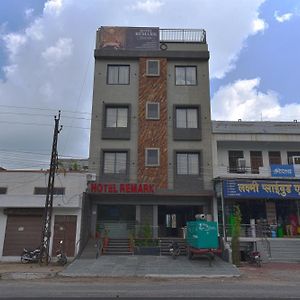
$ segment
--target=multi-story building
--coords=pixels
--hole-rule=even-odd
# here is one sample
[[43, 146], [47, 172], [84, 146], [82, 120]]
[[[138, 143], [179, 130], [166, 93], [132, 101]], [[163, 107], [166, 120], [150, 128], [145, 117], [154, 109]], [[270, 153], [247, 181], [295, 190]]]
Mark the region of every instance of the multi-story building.
[[257, 224], [268, 225], [270, 229], [269, 236], [278, 237], [300, 235], [300, 132], [300, 126], [298, 122], [244, 122], [212, 121], [213, 137], [214, 179], [219, 202], [219, 219], [222, 224], [222, 212], [224, 212], [224, 221], [226, 225], [230, 224], [234, 205], [239, 205], [241, 212], [243, 224], [250, 224], [251, 219]]
[[[10, 171], [2, 170], [0, 173], [0, 260], [20, 260], [20, 255], [24, 247], [34, 249], [40, 246], [43, 220], [43, 216], [47, 191], [48, 179], [49, 172], [45, 171]], [[81, 230], [81, 220], [82, 196], [86, 189], [86, 174], [78, 172], [64, 172], [56, 175], [55, 182], [53, 202], [53, 210], [51, 228], [50, 255], [55, 254], [55, 250], [59, 247], [59, 241], [63, 239], [65, 251], [69, 257], [73, 257], [78, 253]]]
[[213, 193], [212, 184], [212, 168], [211, 125], [208, 64], [209, 54], [204, 30], [167, 29], [135, 27], [101, 27], [97, 32], [95, 55], [94, 89], [90, 145], [89, 171], [96, 174], [95, 181], [91, 183], [86, 197], [92, 206], [92, 220], [91, 229], [94, 233], [98, 225], [110, 228], [110, 236], [127, 237], [129, 224], [153, 226], [153, 236], [179, 236], [187, 221], [194, 219], [195, 214], [201, 213], [212, 214]]

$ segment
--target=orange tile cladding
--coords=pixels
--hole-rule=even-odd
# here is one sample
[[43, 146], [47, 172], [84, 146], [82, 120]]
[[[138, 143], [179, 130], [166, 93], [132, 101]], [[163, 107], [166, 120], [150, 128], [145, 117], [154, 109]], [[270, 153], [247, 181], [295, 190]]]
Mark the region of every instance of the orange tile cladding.
[[[168, 186], [168, 125], [167, 98], [167, 59], [158, 59], [160, 62], [160, 76], [146, 76], [146, 58], [140, 58], [139, 63], [139, 92], [138, 115], [138, 122], [139, 126], [138, 137], [138, 181], [142, 183], [142, 182], [155, 184], [156, 188], [166, 189]], [[156, 167], [149, 167], [145, 166], [145, 148], [160, 148], [160, 166]], [[146, 120], [146, 102], [160, 102], [160, 120]]]

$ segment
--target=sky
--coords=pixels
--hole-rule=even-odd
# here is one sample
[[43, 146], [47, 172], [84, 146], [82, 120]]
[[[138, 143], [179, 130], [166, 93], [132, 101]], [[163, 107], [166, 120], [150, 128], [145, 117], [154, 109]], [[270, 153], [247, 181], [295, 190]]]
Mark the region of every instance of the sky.
[[0, 0], [0, 166], [7, 168], [48, 168], [53, 135], [54, 117], [61, 109], [61, 121], [63, 129], [59, 135], [58, 151], [61, 158], [88, 158], [89, 134], [92, 99], [95, 37], [97, 28], [101, 26], [144, 26], [166, 28], [178, 28], [205, 29], [210, 53], [210, 87], [212, 120], [273, 121], [291, 121], [299, 119], [300, 113], [299, 75], [300, 71], [300, 1], [295, 0], [115, 0]]

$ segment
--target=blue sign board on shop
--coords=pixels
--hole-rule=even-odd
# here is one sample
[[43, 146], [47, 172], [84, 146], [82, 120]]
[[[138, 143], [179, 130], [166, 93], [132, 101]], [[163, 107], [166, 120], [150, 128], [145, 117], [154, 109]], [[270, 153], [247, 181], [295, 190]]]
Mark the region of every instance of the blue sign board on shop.
[[271, 165], [271, 176], [274, 177], [295, 177], [294, 166], [293, 164], [289, 165]]
[[238, 180], [223, 180], [223, 196], [226, 198], [252, 198], [275, 199], [280, 199], [284, 198], [291, 199], [300, 199], [300, 182], [293, 181], [277, 181], [247, 180], [242, 181]]

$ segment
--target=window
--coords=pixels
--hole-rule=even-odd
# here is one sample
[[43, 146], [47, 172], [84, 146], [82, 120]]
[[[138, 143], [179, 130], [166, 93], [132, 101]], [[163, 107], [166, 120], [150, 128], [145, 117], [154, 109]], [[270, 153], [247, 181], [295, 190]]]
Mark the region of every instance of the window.
[[149, 76], [159, 76], [160, 74], [160, 67], [159, 60], [147, 60], [146, 65], [146, 75]]
[[176, 128], [198, 128], [198, 109], [196, 108], [176, 108]]
[[199, 175], [199, 153], [178, 153], [176, 154], [177, 168], [177, 175]]
[[[34, 194], [37, 195], [47, 195], [47, 192], [48, 188], [46, 187], [35, 187], [34, 190]], [[65, 188], [63, 187], [54, 187], [53, 192], [54, 195], [64, 195], [65, 193]]]
[[107, 82], [108, 84], [121, 85], [128, 85], [129, 83], [129, 79], [130, 69], [129, 65], [108, 65], [107, 72]]
[[280, 151], [269, 151], [269, 165], [281, 165], [281, 155]]
[[147, 119], [151, 119], [155, 120], [159, 119], [160, 115], [160, 108], [159, 103], [149, 102], [147, 102], [146, 105], [146, 117]]
[[146, 148], [145, 153], [145, 157], [146, 157], [145, 161], [145, 165], [148, 166], [159, 166], [160, 162], [159, 157], [159, 149], [157, 148]]
[[126, 128], [128, 125], [128, 108], [126, 107], [106, 107], [106, 124], [105, 124], [107, 128]]
[[240, 163], [241, 161], [244, 157], [243, 151], [228, 151], [229, 161], [229, 172], [232, 173], [238, 173], [242, 171], [245, 172], [245, 165], [241, 165]]
[[0, 194], [6, 194], [7, 192], [7, 187], [0, 187]]
[[127, 172], [127, 152], [104, 152], [104, 164], [103, 173], [106, 174], [126, 174]]
[[288, 164], [299, 164], [300, 162], [300, 152], [296, 151], [292, 151], [294, 152], [287, 152]]
[[263, 161], [262, 152], [260, 151], [250, 151], [250, 152], [251, 170], [252, 174], [259, 174], [259, 167], [262, 167], [263, 165]]
[[176, 85], [195, 85], [197, 84], [196, 73], [197, 68], [194, 66], [176, 66], [175, 69], [175, 78]]

